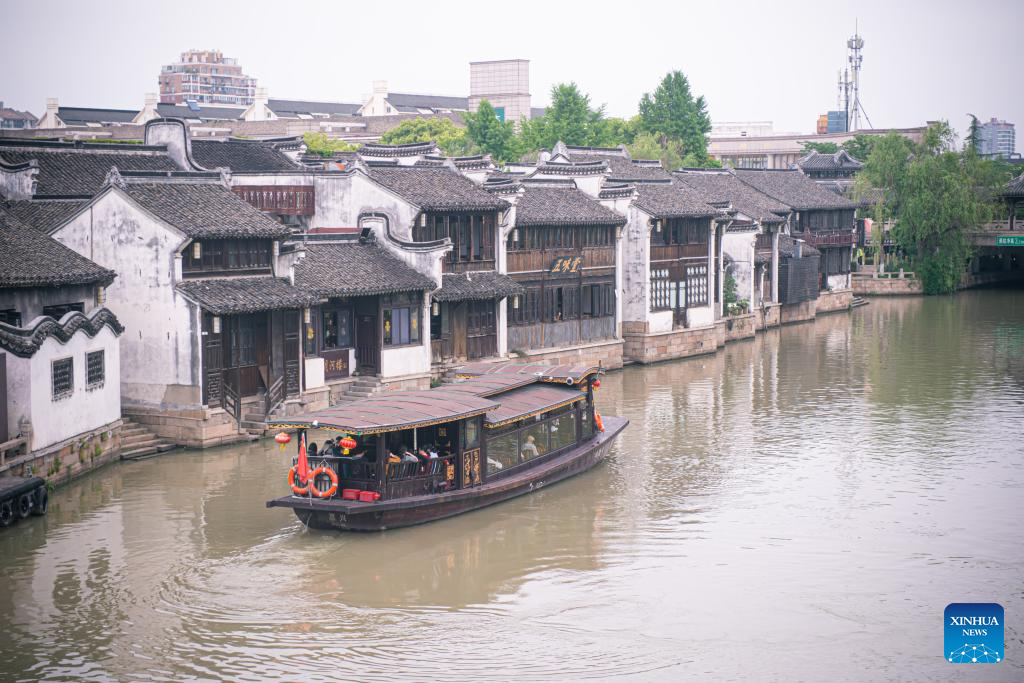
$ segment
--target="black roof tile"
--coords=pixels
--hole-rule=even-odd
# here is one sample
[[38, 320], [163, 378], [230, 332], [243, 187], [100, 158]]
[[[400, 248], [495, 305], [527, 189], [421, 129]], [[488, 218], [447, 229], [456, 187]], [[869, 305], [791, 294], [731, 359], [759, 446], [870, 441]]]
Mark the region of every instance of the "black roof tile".
[[191, 143], [192, 157], [201, 166], [208, 169], [227, 168], [234, 172], [262, 172], [295, 171], [300, 168], [285, 154], [271, 144], [254, 141], [226, 140], [200, 140], [194, 139]]
[[442, 167], [402, 166], [391, 166], [387, 167], [370, 167], [370, 176], [422, 210], [445, 211], [491, 211], [502, 210], [508, 207], [508, 203], [486, 191], [458, 172]]
[[116, 276], [113, 271], [102, 267], [45, 234], [42, 230], [29, 225], [0, 208], [0, 288], [20, 288], [53, 287], [96, 283], [107, 286]]
[[162, 148], [132, 149], [132, 145], [94, 145], [79, 143], [57, 143], [39, 144], [2, 142], [0, 146], [0, 159], [12, 164], [18, 164], [36, 160], [38, 167], [36, 195], [45, 196], [91, 196], [101, 189], [107, 174], [114, 165], [120, 170], [161, 171], [179, 170]]
[[158, 182], [128, 182], [123, 190], [135, 201], [148, 211], [192, 238], [251, 238], [274, 239], [290, 235], [290, 229], [265, 215], [219, 183], [204, 183], [169, 181]]
[[435, 282], [377, 244], [353, 242], [309, 243], [305, 245], [306, 256], [297, 262], [295, 268], [295, 281], [297, 286], [306, 291], [322, 296], [341, 296], [374, 295], [413, 291], [433, 290], [437, 286]]
[[626, 219], [576, 188], [573, 183], [542, 184], [527, 182], [523, 184], [525, 192], [518, 200], [516, 207], [516, 225], [521, 226], [537, 225], [625, 225]]
[[857, 204], [823, 187], [797, 170], [788, 171], [780, 170], [753, 170], [737, 169], [733, 172], [739, 179], [765, 194], [792, 207], [798, 211], [821, 209], [855, 209]]
[[3, 203], [2, 208], [12, 215], [32, 227], [47, 233], [51, 232], [75, 214], [88, 203], [88, 200], [27, 200], [25, 201], [14, 201]]
[[223, 315], [305, 307], [316, 303], [317, 297], [290, 284], [287, 280], [271, 277], [244, 277], [240, 278], [222, 278], [187, 280], [178, 284], [177, 289], [190, 299], [196, 302], [205, 310], [216, 315]]
[[753, 219], [763, 223], [781, 223], [785, 221], [784, 215], [790, 211], [789, 206], [755, 189], [727, 171], [685, 170], [674, 174], [679, 183], [690, 186], [704, 194], [712, 202], [729, 202], [734, 208]]
[[704, 193], [692, 187], [671, 180], [665, 181], [634, 182], [638, 195], [635, 205], [655, 218], [663, 219], [670, 218], [686, 218], [710, 217], [718, 214], [719, 210], [710, 204], [711, 199]]
[[435, 300], [445, 302], [498, 299], [522, 293], [522, 287], [507, 275], [491, 271], [478, 271], [466, 273], [443, 273], [442, 287], [431, 296]]

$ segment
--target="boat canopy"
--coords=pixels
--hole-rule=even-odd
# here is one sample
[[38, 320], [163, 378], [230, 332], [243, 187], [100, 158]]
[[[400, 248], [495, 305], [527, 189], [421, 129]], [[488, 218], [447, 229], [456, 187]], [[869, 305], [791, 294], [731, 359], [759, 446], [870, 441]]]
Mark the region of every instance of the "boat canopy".
[[297, 416], [268, 420], [268, 428], [325, 429], [360, 435], [376, 434], [425, 427], [457, 421], [484, 414], [486, 427], [494, 428], [588, 398], [578, 385], [586, 383], [587, 378], [602, 371], [598, 366], [551, 366], [535, 364], [495, 363], [477, 363], [460, 369], [457, 374], [459, 381], [426, 391], [397, 391]]
[[513, 422], [528, 418], [577, 402], [586, 400], [586, 394], [578, 389], [554, 384], [535, 383], [528, 386], [515, 389], [499, 396], [500, 404], [497, 408], [486, 413], [485, 424], [488, 428], [497, 428]]
[[359, 435], [366, 435], [419, 428], [456, 421], [476, 416], [499, 407], [496, 402], [467, 393], [453, 392], [447, 395], [437, 391], [404, 391], [382, 396], [376, 396], [298, 416], [267, 421], [270, 428], [304, 428], [325, 429]]
[[539, 364], [493, 363], [473, 363], [459, 368], [456, 372], [457, 378], [466, 379], [486, 376], [515, 375], [530, 375], [542, 381], [549, 382], [560, 382], [566, 384], [577, 384], [586, 380], [589, 375], [602, 372], [600, 366], [578, 365], [559, 365], [555, 366]]

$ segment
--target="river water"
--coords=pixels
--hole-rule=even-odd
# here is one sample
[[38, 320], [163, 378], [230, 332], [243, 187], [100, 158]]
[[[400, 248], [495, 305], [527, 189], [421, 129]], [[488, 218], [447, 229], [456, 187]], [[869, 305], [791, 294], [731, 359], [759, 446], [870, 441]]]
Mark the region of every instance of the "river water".
[[[1024, 294], [986, 290], [945, 298], [885, 300], [731, 345], [716, 355], [610, 373], [598, 395], [603, 413], [627, 415], [632, 421], [607, 463], [588, 473], [521, 499], [442, 522], [370, 536], [308, 531], [286, 510], [264, 508], [264, 500], [284, 494], [287, 457], [271, 441], [114, 465], [54, 493], [49, 514], [0, 532], [0, 679], [19, 680], [505, 680], [1020, 680], [1024, 678]], [[999, 602], [1006, 610], [1006, 661], [975, 667], [943, 661], [943, 609], [950, 602]]]

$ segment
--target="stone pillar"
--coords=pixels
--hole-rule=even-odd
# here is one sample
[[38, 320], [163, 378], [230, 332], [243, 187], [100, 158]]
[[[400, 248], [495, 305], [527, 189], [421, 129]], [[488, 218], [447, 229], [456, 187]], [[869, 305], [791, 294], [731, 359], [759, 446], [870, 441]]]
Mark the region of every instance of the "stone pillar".
[[777, 227], [772, 234], [772, 245], [771, 260], [770, 264], [771, 268], [771, 297], [772, 303], [779, 303], [778, 273], [779, 259], [779, 241], [780, 233]]
[[708, 304], [710, 309], [714, 312], [713, 317], [718, 317], [717, 308], [715, 301], [715, 292], [712, 287], [716, 280], [716, 261], [717, 251], [715, 241], [716, 241], [717, 225], [716, 221], [713, 217], [709, 223], [707, 285]]
[[725, 278], [723, 253], [724, 247], [724, 237], [726, 226], [720, 223], [716, 225], [716, 269], [717, 295], [716, 317], [721, 318], [724, 313], [724, 276]]

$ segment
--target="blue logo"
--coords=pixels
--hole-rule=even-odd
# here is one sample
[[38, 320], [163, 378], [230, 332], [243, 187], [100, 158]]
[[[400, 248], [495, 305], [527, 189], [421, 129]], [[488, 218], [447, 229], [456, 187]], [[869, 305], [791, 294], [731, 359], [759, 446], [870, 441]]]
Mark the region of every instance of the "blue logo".
[[944, 629], [945, 659], [952, 663], [998, 663], [1004, 658], [1004, 610], [998, 603], [952, 603], [946, 607], [944, 614]]

